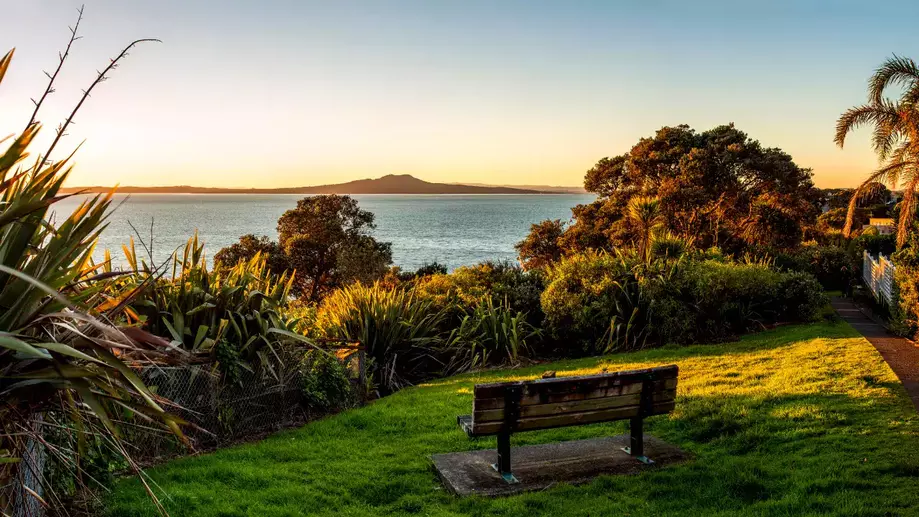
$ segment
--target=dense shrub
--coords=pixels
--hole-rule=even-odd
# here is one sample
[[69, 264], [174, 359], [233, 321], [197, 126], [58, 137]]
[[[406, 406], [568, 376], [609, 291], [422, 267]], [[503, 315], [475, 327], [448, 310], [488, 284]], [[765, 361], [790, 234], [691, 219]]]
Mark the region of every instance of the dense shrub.
[[893, 234], [883, 235], [878, 233], [876, 229], [872, 229], [875, 231], [866, 231], [852, 240], [850, 248], [855, 256], [860, 260], [863, 251], [868, 251], [868, 253], [874, 256], [882, 255], [889, 256], [896, 251], [896, 236]]
[[505, 305], [513, 311], [527, 313], [527, 321], [534, 325], [540, 325], [543, 317], [540, 301], [540, 296], [544, 287], [544, 278], [540, 271], [525, 271], [518, 266], [507, 262], [484, 262], [478, 265], [460, 267], [451, 274], [434, 274], [419, 279], [415, 285], [422, 296], [433, 299], [442, 308], [458, 303], [466, 307], [472, 307], [489, 297], [495, 305]]
[[435, 261], [433, 262], [422, 264], [419, 268], [413, 271], [403, 271], [397, 265], [390, 269], [398, 281], [404, 282], [408, 282], [415, 279], [439, 274], [445, 276], [448, 272], [448, 267]]
[[432, 300], [419, 296], [413, 291], [388, 288], [380, 284], [369, 286], [355, 284], [333, 292], [322, 301], [317, 314], [317, 332], [325, 337], [359, 342], [364, 346], [369, 360], [368, 369], [372, 380], [383, 393], [389, 393], [407, 385], [439, 375], [444, 369], [439, 357], [444, 341], [442, 326], [445, 316], [444, 310], [436, 306]]
[[686, 263], [654, 297], [656, 302], [653, 312], [654, 329], [660, 342], [688, 343], [723, 340], [776, 322], [811, 321], [827, 302], [821, 286], [811, 274], [800, 272], [780, 273], [764, 264], [746, 263], [726, 263], [714, 261], [695, 261]]
[[817, 320], [821, 311], [827, 304], [829, 300], [820, 283], [813, 275], [802, 272], [794, 272], [787, 274], [783, 274], [779, 281], [778, 298], [780, 303], [779, 310], [776, 315], [776, 322], [808, 322]]
[[331, 194], [306, 197], [298, 201], [296, 207], [285, 212], [278, 220], [278, 241], [272, 241], [268, 236], [245, 235], [236, 243], [218, 251], [215, 258], [219, 268], [230, 267], [242, 261], [248, 261], [258, 254], [267, 258], [269, 270], [276, 275], [288, 272], [293, 275], [292, 290], [294, 294], [317, 303], [325, 294], [337, 288], [356, 282], [371, 283], [382, 279], [386, 274], [392, 261], [391, 244], [377, 241], [370, 234], [375, 227], [374, 214], [359, 208], [357, 201], [350, 197]]
[[[547, 276], [548, 284], [540, 299], [551, 334], [567, 352], [606, 352], [615, 349], [628, 349], [641, 348], [647, 341], [648, 312], [651, 300], [647, 296], [649, 284], [664, 281], [674, 268], [658, 261], [648, 265], [635, 253], [621, 253], [587, 252], [566, 257], [548, 269]], [[571, 345], [577, 345], [573, 351]]]
[[801, 248], [793, 253], [778, 254], [775, 258], [775, 267], [781, 271], [795, 271], [809, 273], [815, 277], [826, 290], [845, 290], [858, 271], [857, 266], [851, 253], [842, 247], [830, 245], [809, 245]]
[[494, 364], [517, 364], [520, 357], [530, 352], [530, 340], [539, 336], [541, 332], [526, 321], [526, 313], [515, 311], [505, 304], [495, 304], [492, 299], [487, 297], [471, 308], [466, 309], [458, 326], [451, 331], [447, 343], [447, 347], [450, 358], [446, 371], [452, 373]]
[[686, 260], [642, 264], [634, 255], [620, 254], [586, 253], [565, 258], [549, 271], [549, 283], [542, 297], [544, 311], [553, 336], [562, 341], [575, 342], [588, 352], [638, 348], [652, 344], [701, 342], [721, 340], [777, 322], [812, 320], [827, 301], [821, 286], [811, 274], [800, 272], [777, 272], [766, 264], [732, 262], [720, 260]]
[[910, 243], [910, 245], [893, 254], [891, 258], [896, 268], [894, 273], [896, 301], [893, 307], [889, 307], [894, 330], [898, 333], [914, 339], [919, 335], [919, 248], [913, 247], [914, 243]]
[[171, 340], [173, 345], [200, 356], [207, 356], [218, 361], [222, 372], [234, 380], [238, 371], [233, 362], [237, 361], [270, 372], [278, 367], [279, 348], [288, 340], [273, 330], [293, 330], [298, 323], [286, 311], [293, 278], [288, 275], [274, 276], [269, 269], [266, 256], [258, 254], [247, 260], [215, 270], [209, 269], [204, 258], [204, 246], [195, 235], [189, 239], [181, 256], [176, 252], [168, 265], [170, 274], [165, 276], [158, 275], [139, 259], [132, 243], [124, 248], [127, 262], [135, 273], [119, 277], [119, 284], [110, 295], [112, 305], [128, 299], [128, 323], [139, 324], [152, 333]]
[[[817, 230], [821, 232], [840, 231], [844, 228], [846, 221], [848, 210], [847, 206], [831, 209], [817, 217], [815, 226]], [[864, 208], [856, 208], [853, 214], [853, 228], [859, 228], [868, 223], [872, 212]]]
[[327, 352], [319, 350], [313, 350], [305, 353], [301, 366], [301, 389], [308, 407], [322, 411], [330, 411], [347, 407], [353, 399], [353, 393], [347, 371], [337, 358]]

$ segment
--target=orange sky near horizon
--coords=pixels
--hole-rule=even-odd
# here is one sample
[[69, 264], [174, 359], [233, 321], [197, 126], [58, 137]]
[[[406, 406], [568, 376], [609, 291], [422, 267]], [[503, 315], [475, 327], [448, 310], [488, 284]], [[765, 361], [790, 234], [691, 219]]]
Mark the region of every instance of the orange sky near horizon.
[[[141, 45], [92, 95], [58, 150], [68, 151], [82, 142], [68, 186], [110, 185], [269, 188], [328, 184], [404, 173], [432, 182], [503, 184], [581, 185], [585, 171], [601, 158], [627, 152], [634, 143], [665, 125], [687, 124], [700, 131], [731, 122], [767, 147], [778, 147], [791, 154], [799, 166], [812, 168], [818, 187], [852, 187], [878, 165], [868, 143], [868, 131], [859, 131], [842, 151], [832, 143], [835, 122], [842, 110], [865, 101], [866, 79], [891, 52], [919, 56], [911, 22], [919, 7], [906, 2], [898, 18], [880, 17], [865, 6], [784, 1], [762, 6], [739, 6], [729, 2], [619, 6], [606, 2], [427, 2], [396, 0], [335, 2], [272, 0], [257, 3], [228, 0], [218, 9], [205, 0], [95, 0], [89, 3], [72, 56], [40, 117], [47, 126], [32, 151], [38, 153], [100, 67], [134, 37], [159, 37], [164, 43]], [[0, 129], [18, 132], [31, 112], [29, 97], [39, 96], [46, 80], [40, 70], [53, 70], [81, 0], [39, 0], [15, 3], [0, 21], [0, 49], [17, 47], [15, 60], [0, 89]], [[866, 34], [853, 40], [853, 26]]]

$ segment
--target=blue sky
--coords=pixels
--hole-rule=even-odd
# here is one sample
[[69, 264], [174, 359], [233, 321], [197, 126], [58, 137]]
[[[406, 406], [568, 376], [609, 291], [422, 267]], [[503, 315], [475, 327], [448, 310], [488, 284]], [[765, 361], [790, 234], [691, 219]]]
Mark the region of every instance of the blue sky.
[[[702, 130], [731, 121], [762, 143], [787, 150], [799, 165], [813, 168], [818, 186], [851, 186], [877, 165], [862, 133], [840, 150], [832, 142], [835, 120], [843, 110], [864, 100], [866, 82], [873, 69], [893, 53], [919, 58], [915, 28], [919, 2], [784, 2], [392, 1], [86, 0], [86, 17], [57, 91], [42, 114], [47, 137], [98, 70], [132, 38], [157, 37], [164, 43], [140, 46], [87, 103], [66, 141], [69, 148], [84, 140], [70, 184], [286, 186], [337, 182], [392, 173], [410, 173], [427, 180], [500, 183], [581, 184], [584, 172], [601, 157], [626, 152], [637, 140], [663, 126], [685, 123]], [[0, 25], [0, 48], [18, 47], [12, 69], [0, 89], [0, 122], [4, 133], [19, 131], [31, 113], [28, 97], [39, 95], [44, 83], [41, 69], [52, 69], [81, 1], [34, 0], [6, 6]]]

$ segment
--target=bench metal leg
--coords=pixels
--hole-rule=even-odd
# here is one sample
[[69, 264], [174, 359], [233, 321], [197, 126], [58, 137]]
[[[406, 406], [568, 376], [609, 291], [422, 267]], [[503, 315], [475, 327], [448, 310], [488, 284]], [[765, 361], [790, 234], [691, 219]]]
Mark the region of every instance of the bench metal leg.
[[644, 455], [643, 422], [643, 418], [641, 417], [630, 418], [630, 446], [622, 448], [622, 450], [644, 463], [649, 464], [655, 463], [651, 459]]
[[511, 463], [510, 432], [499, 432], [497, 439], [497, 445], [498, 463], [491, 466], [510, 484], [516, 484], [518, 481], [511, 472]]

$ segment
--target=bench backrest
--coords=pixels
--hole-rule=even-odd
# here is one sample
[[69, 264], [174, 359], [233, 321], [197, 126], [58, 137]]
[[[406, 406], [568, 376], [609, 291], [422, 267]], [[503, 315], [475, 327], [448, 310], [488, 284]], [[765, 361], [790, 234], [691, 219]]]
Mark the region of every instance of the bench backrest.
[[674, 409], [677, 384], [678, 369], [676, 365], [648, 369], [616, 372], [590, 376], [566, 377], [475, 385], [472, 420], [469, 432], [473, 435], [490, 435], [505, 431], [524, 431], [611, 421], [669, 413]]

